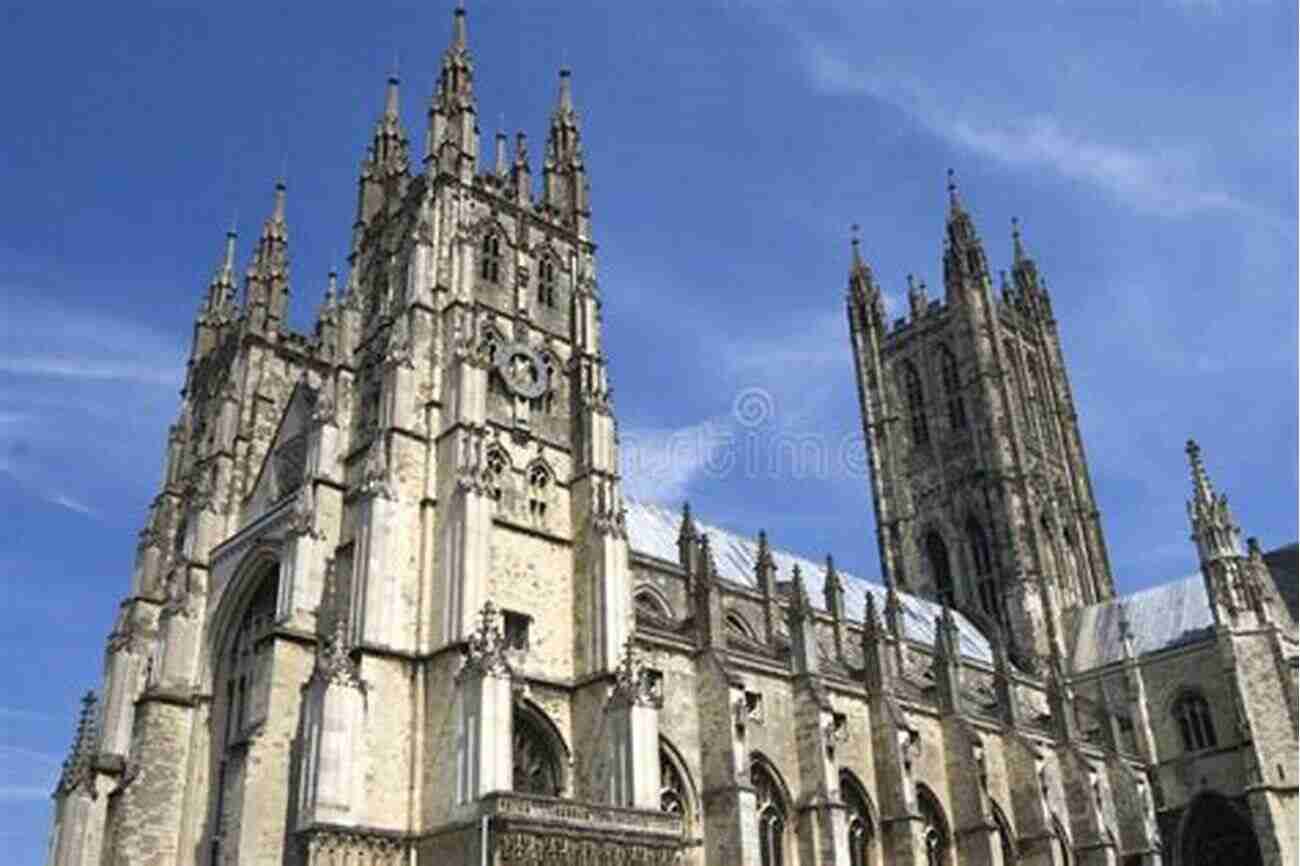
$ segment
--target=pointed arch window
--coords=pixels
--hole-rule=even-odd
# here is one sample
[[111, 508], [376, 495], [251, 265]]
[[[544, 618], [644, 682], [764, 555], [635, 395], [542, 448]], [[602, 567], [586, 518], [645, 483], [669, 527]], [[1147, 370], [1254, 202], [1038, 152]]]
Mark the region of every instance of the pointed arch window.
[[555, 797], [561, 794], [561, 782], [560, 763], [550, 737], [541, 724], [530, 712], [522, 711], [517, 705], [513, 717], [513, 790], [517, 792]]
[[231, 775], [238, 779], [239, 773], [230, 768], [241, 760], [240, 743], [254, 714], [249, 708], [256, 703], [261, 684], [257, 678], [265, 675], [263, 661], [269, 649], [266, 639], [274, 624], [279, 587], [279, 563], [271, 563], [262, 567], [256, 579], [255, 588], [241, 616], [229, 632], [221, 659], [219, 705], [212, 717], [215, 732], [220, 723], [221, 740], [217, 752], [214, 817], [217, 822], [212, 838], [212, 862], [219, 862], [227, 817], [225, 804], [231, 785]]
[[945, 819], [937, 798], [925, 786], [918, 786], [918, 805], [923, 824], [923, 837], [928, 866], [943, 866], [947, 863], [950, 840]]
[[531, 517], [537, 520], [545, 520], [551, 483], [551, 473], [543, 463], [536, 463], [529, 468], [528, 476], [529, 498], [529, 510]]
[[966, 531], [975, 573], [977, 595], [981, 609], [993, 619], [1000, 619], [1000, 605], [993, 573], [991, 552], [986, 533], [976, 518], [972, 516], [967, 520]]
[[1174, 704], [1173, 713], [1178, 725], [1185, 751], [1195, 751], [1216, 746], [1217, 740], [1209, 705], [1205, 698], [1198, 692], [1187, 692]]
[[849, 866], [867, 866], [875, 833], [866, 791], [849, 770], [840, 770], [840, 784], [841, 798], [846, 805], [848, 824], [849, 858]]
[[502, 450], [497, 447], [492, 447], [486, 457], [486, 483], [489, 495], [494, 501], [501, 502], [506, 479], [506, 474], [509, 469], [508, 459]]
[[924, 393], [920, 376], [914, 364], [909, 361], [904, 361], [902, 368], [904, 389], [908, 406], [912, 439], [915, 446], [923, 446], [929, 443], [928, 429]]
[[539, 264], [539, 277], [537, 291], [537, 300], [540, 306], [551, 308], [555, 306], [557, 279], [557, 270], [554, 260], [549, 256], [543, 256]]
[[781, 787], [771, 772], [761, 760], [751, 760], [751, 782], [755, 791], [761, 866], [785, 866], [785, 832], [787, 821], [787, 812]]
[[660, 757], [661, 789], [660, 796], [660, 807], [661, 811], [671, 814], [686, 816], [688, 812], [688, 801], [687, 787], [682, 774], [665, 749], [660, 748]]
[[1027, 404], [1026, 408], [1030, 421], [1029, 426], [1036, 438], [1045, 439], [1048, 434], [1049, 429], [1045, 422], [1045, 418], [1042, 400], [1041, 382], [1038, 364], [1031, 355], [1026, 360], [1026, 382]]
[[934, 590], [940, 602], [951, 606], [954, 602], [954, 598], [950, 560], [947, 547], [939, 533], [935, 531], [931, 531], [926, 535], [924, 543], [925, 551], [934, 585]]
[[967, 420], [956, 358], [948, 346], [939, 346], [939, 357], [940, 377], [947, 403], [947, 409], [950, 428], [955, 431], [967, 429]]
[[481, 243], [480, 254], [480, 278], [499, 284], [502, 266], [501, 247], [501, 239], [498, 233], [494, 231], [485, 234]]

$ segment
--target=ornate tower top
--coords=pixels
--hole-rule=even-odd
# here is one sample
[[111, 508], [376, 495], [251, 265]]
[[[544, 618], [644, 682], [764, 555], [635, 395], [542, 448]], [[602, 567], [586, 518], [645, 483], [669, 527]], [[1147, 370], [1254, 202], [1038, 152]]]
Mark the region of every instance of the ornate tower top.
[[1192, 485], [1192, 496], [1187, 505], [1189, 518], [1192, 528], [1192, 539], [1197, 543], [1198, 551], [1203, 562], [1208, 562], [1225, 557], [1241, 556], [1240, 529], [1229, 507], [1226, 495], [1216, 493], [1203, 465], [1200, 447], [1194, 440], [1189, 439], [1185, 449], [1190, 465]]

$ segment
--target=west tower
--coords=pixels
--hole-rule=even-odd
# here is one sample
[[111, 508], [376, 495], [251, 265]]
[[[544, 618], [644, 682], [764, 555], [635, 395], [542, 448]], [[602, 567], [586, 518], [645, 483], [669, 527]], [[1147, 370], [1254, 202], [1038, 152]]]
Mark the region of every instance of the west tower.
[[1049, 293], [1014, 224], [1011, 280], [1003, 271], [1000, 297], [995, 297], [986, 252], [950, 175], [944, 251], [944, 297], [931, 300], [924, 283], [907, 278], [907, 315], [888, 322], [881, 290], [854, 240], [847, 304], [864, 429], [870, 451], [871, 487], [884, 580], [898, 587], [937, 598], [1002, 627], [1022, 659], [1058, 655], [1063, 647], [1062, 613], [1113, 596], [1113, 583]]

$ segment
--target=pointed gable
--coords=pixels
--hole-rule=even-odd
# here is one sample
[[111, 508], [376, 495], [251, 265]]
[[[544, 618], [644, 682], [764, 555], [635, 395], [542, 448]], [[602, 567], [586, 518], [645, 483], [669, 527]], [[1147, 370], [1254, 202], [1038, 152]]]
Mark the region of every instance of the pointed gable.
[[281, 417], [276, 434], [260, 468], [253, 490], [246, 503], [244, 517], [246, 523], [265, 513], [301, 488], [305, 475], [307, 455], [307, 436], [314, 391], [301, 381], [295, 388]]

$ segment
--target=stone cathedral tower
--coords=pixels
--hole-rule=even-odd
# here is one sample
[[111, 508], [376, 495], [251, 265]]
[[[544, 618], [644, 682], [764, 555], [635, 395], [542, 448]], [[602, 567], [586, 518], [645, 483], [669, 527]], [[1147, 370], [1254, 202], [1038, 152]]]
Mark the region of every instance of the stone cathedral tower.
[[362, 161], [346, 284], [330, 273], [311, 333], [289, 329], [290, 205], [281, 182], [239, 287], [233, 233], [200, 303], [179, 415], [169, 431], [161, 485], [140, 535], [135, 569], [106, 646], [102, 701], [88, 694], [55, 794], [50, 866], [1220, 866], [1297, 866], [1296, 702], [1300, 652], [1293, 615], [1274, 584], [1288, 550], [1239, 549], [1237, 525], [1193, 446], [1191, 519], [1201, 573], [1116, 598], [1047, 290], [1015, 232], [1013, 281], [994, 299], [985, 254], [966, 210], [951, 190], [943, 302], [910, 287], [910, 317], [888, 325], [880, 287], [854, 244], [848, 309], [872, 474], [883, 585], [779, 548], [760, 528], [738, 535], [692, 513], [624, 499], [604, 349], [587, 174], [569, 74], [562, 71], [541, 160], [530, 159], [527, 137], [498, 134], [483, 154], [465, 12], [458, 9], [429, 107], [422, 164], [415, 166], [393, 79]]
[[934, 597], [1006, 629], [1020, 658], [1032, 664], [1036, 657], [1059, 657], [1064, 651], [1063, 613], [1113, 597], [1113, 583], [1049, 293], [1015, 226], [1012, 282], [1002, 273], [1001, 298], [994, 297], [986, 252], [949, 174], [949, 202], [944, 249], [944, 299], [929, 299], [925, 284], [908, 279], [908, 316], [887, 322], [881, 289], [854, 244], [848, 310], [864, 427], [871, 452], [871, 478], [880, 556], [885, 579], [900, 588]]
[[[412, 833], [438, 828], [420, 844], [426, 862], [473, 861], [484, 794], [514, 789], [659, 811], [659, 769], [654, 719], [647, 719], [635, 659], [624, 656], [631, 620], [627, 543], [600, 315], [588, 183], [568, 70], [561, 71], [536, 194], [527, 138], [496, 135], [494, 159], [480, 170], [480, 134], [465, 11], [461, 8], [430, 105], [422, 167], [412, 166], [394, 78], [361, 166], [347, 286], [340, 292], [331, 273], [313, 335], [288, 330], [289, 242], [285, 184], [280, 184], [237, 298], [233, 233], [198, 315], [180, 415], [171, 429], [163, 482], [141, 537], [133, 585], [107, 648], [105, 708], [96, 713], [100, 744], [84, 789], [71, 786], [61, 795], [51, 855], [54, 863], [279, 863], [297, 856], [379, 857]], [[556, 738], [555, 718], [576, 742], [599, 741], [606, 748], [512, 767], [519, 741], [537, 741], [539, 757]], [[576, 686], [519, 691], [523, 674]], [[619, 669], [625, 700], [605, 706]]]

